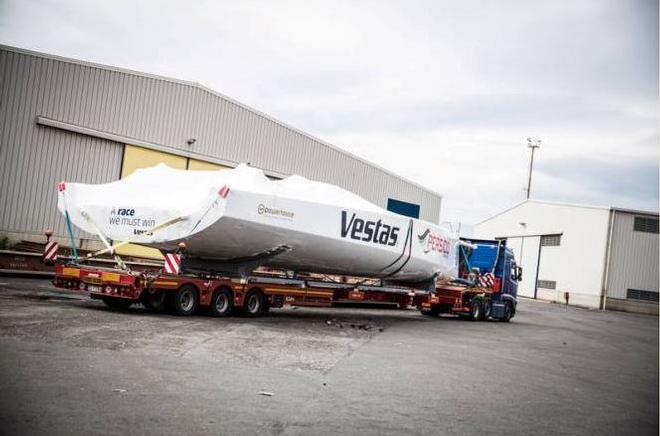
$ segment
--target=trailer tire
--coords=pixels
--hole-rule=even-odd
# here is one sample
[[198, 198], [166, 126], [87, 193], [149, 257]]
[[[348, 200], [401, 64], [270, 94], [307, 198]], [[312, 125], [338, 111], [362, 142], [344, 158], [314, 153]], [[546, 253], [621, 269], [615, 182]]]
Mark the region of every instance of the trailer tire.
[[102, 300], [107, 306], [113, 309], [126, 310], [133, 304], [133, 300], [127, 300], [118, 298], [108, 297], [103, 297]]
[[509, 301], [505, 301], [504, 304], [504, 313], [502, 319], [501, 317], [501, 321], [505, 322], [509, 322], [513, 316], [515, 312], [514, 313], [513, 304]]
[[474, 297], [470, 304], [470, 311], [468, 317], [471, 321], [481, 321], [483, 318], [483, 302], [482, 298]]
[[190, 285], [183, 285], [174, 295], [172, 301], [174, 310], [177, 315], [188, 316], [194, 314], [197, 310], [199, 303], [199, 298], [196, 287]]
[[483, 305], [483, 319], [487, 321], [490, 317], [492, 312], [492, 301], [489, 299], [485, 299]]
[[260, 289], [254, 288], [249, 291], [245, 296], [243, 306], [243, 315], [250, 317], [255, 317], [259, 316], [264, 313], [265, 307], [265, 299], [263, 294]]
[[215, 291], [212, 298], [211, 303], [211, 314], [216, 317], [224, 317], [229, 315], [233, 312], [234, 304], [234, 296], [232, 291], [226, 288], [222, 288]]

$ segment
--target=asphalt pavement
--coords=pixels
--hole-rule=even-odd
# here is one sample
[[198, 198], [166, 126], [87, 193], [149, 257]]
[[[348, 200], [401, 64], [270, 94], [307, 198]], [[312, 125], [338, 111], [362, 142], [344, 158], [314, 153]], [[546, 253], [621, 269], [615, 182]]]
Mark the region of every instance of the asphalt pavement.
[[150, 313], [138, 306], [122, 313], [80, 294], [54, 289], [47, 280], [0, 277], [0, 434], [13, 435], [203, 435], [422, 434], [593, 435], [658, 434], [658, 317], [623, 313], [595, 311], [523, 299], [513, 322], [470, 322], [451, 317], [429, 318], [412, 311], [352, 308], [331, 309], [289, 308], [273, 310], [264, 318], [214, 318], [207, 316], [182, 317]]

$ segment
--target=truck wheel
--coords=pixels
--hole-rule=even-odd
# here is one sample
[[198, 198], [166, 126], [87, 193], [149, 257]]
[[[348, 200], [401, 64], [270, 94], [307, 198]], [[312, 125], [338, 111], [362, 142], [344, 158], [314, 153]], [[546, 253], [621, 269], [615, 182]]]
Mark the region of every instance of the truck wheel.
[[134, 301], [117, 298], [109, 297], [105, 297], [101, 299], [107, 306], [114, 309], [125, 310], [129, 308], [133, 303]]
[[222, 317], [230, 315], [233, 310], [233, 293], [228, 289], [218, 289], [213, 295], [211, 302], [211, 311], [212, 315], [218, 317]]
[[514, 315], [514, 311], [512, 303], [510, 301], [506, 301], [504, 304], [504, 313], [502, 319], [501, 317], [501, 321], [505, 322], [509, 322], [513, 316]]
[[140, 300], [143, 305], [146, 308], [155, 312], [161, 312], [165, 310], [166, 304], [166, 293], [161, 291], [157, 291], [153, 293], [145, 290], [142, 295]]
[[483, 319], [483, 307], [481, 298], [473, 298], [470, 306], [469, 319], [472, 321], [479, 321]]
[[492, 312], [492, 303], [490, 299], [486, 299], [484, 302], [483, 307], [483, 319], [487, 321], [490, 317]]
[[246, 295], [244, 301], [243, 308], [243, 312], [246, 316], [253, 317], [259, 316], [263, 313], [265, 304], [264, 297], [262, 293], [259, 289], [251, 289]]
[[191, 315], [196, 312], [199, 302], [197, 291], [195, 287], [191, 285], [184, 285], [175, 293], [173, 300], [173, 307], [176, 314], [186, 316]]

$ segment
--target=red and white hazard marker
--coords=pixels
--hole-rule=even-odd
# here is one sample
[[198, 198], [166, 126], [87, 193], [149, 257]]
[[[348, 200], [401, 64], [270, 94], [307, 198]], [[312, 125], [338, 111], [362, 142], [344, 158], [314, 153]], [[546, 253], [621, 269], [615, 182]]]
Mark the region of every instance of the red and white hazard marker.
[[55, 241], [51, 241], [46, 244], [43, 254], [43, 260], [46, 261], [55, 261], [57, 258], [57, 253], [59, 248], [59, 244]]
[[172, 253], [165, 253], [165, 273], [177, 275], [179, 274], [181, 260], [180, 255]]
[[488, 288], [492, 288], [494, 286], [495, 282], [495, 275], [489, 272], [484, 274], [479, 277], [479, 285], [482, 287]]

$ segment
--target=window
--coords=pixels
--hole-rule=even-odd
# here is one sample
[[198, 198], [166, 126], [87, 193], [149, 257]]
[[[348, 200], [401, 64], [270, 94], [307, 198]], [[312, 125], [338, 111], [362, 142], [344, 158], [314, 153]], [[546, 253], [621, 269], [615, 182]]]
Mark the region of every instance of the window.
[[560, 246], [561, 238], [561, 234], [556, 234], [558, 235], [545, 235], [541, 236], [541, 241], [540, 239], [541, 246]]
[[538, 288], [550, 289], [552, 290], [556, 289], [556, 281], [546, 280], [538, 280], [537, 285]]
[[657, 218], [634, 216], [634, 231], [652, 233], [659, 234], [659, 221]]
[[420, 211], [420, 207], [419, 205], [391, 198], [389, 198], [387, 205], [387, 210], [402, 215], [414, 218], [419, 218]]
[[627, 296], [626, 294], [627, 299], [631, 299], [643, 301], [655, 302], [659, 302], [659, 296], [658, 292], [649, 291], [632, 289], [627, 289]]

